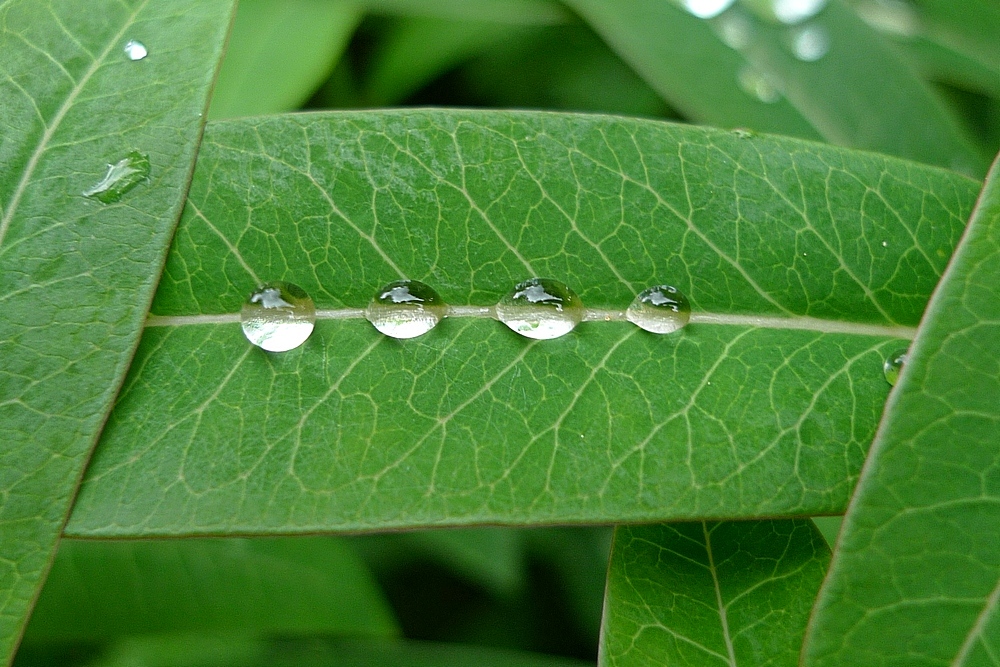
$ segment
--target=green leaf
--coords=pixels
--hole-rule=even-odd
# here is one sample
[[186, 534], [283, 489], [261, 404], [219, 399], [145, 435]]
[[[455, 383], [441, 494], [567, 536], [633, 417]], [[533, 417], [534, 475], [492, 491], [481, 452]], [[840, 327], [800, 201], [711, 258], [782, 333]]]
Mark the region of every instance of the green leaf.
[[303, 104], [330, 73], [347, 44], [361, 17], [361, 12], [357, 4], [348, 0], [240, 0], [226, 54], [210, 106], [209, 117], [215, 119], [289, 111]]
[[818, 602], [804, 653], [806, 665], [885, 664], [966, 666], [996, 663], [1000, 650], [1000, 541], [996, 540], [1000, 517], [1000, 361], [1000, 169], [995, 164], [963, 240], [931, 303], [889, 403], [862, 480], [845, 518], [838, 552]]
[[371, 57], [364, 93], [364, 100], [373, 106], [385, 106], [399, 103], [441, 74], [484, 50], [524, 33], [524, 27], [500, 23], [480, 21], [459, 21], [419, 16], [400, 19], [389, 29]]
[[[0, 4], [0, 96], [4, 107], [0, 119], [0, 301], [0, 423], [5, 437], [0, 457], [0, 664], [8, 663], [51, 557], [83, 468], [128, 367], [182, 202], [191, 172], [208, 93], [219, 60], [232, 3], [227, 0], [197, 1], [123, 2], [9, 0]], [[82, 195], [102, 181], [121, 201], [106, 204]], [[149, 51], [144, 59], [132, 62], [123, 50], [130, 39], [140, 40]], [[149, 175], [134, 180], [131, 164]]]
[[318, 644], [299, 648], [285, 644], [275, 646], [264, 643], [213, 637], [182, 636], [178, 637], [137, 638], [121, 642], [103, 659], [95, 663], [93, 667], [214, 667], [369, 667], [373, 665], [380, 667], [584, 667], [590, 663], [566, 658], [526, 652], [467, 645], [412, 641], [378, 641], [352, 640]]
[[258, 635], [326, 633], [359, 636], [392, 636], [397, 632], [392, 613], [366, 567], [347, 543], [328, 537], [280, 538], [121, 542], [63, 541], [25, 634], [25, 642], [77, 639], [105, 639], [123, 635], [187, 632]]
[[600, 664], [609, 666], [664, 665], [772, 667], [798, 665], [798, 651], [814, 597], [821, 584], [831, 553], [818, 529], [808, 520], [765, 521], [709, 523], [705, 522], [623, 527], [616, 529], [606, 595]]
[[[117, 536], [381, 529], [422, 525], [630, 521], [712, 516], [805, 515], [843, 512], [889, 389], [882, 376], [883, 357], [905, 344], [958, 238], [977, 191], [976, 182], [934, 168], [808, 143], [646, 121], [545, 113], [406, 111], [295, 115], [210, 125], [189, 200], [136, 362], [91, 465], [67, 530], [71, 535]], [[640, 289], [670, 281], [691, 298], [693, 324], [675, 335], [657, 337], [622, 321], [589, 322], [557, 341], [528, 341], [488, 318], [450, 317], [422, 338], [401, 342], [380, 336], [352, 310], [326, 314], [305, 346], [277, 356], [249, 346], [236, 322], [244, 298], [261, 280], [289, 280], [306, 289], [321, 310], [365, 307], [378, 287], [403, 276], [432, 284], [450, 305], [488, 306], [531, 274], [555, 276], [573, 286], [598, 319], [616, 319]]]
[[708, 22], [693, 16], [668, 0], [564, 0], [567, 5], [577, 12], [672, 106], [694, 121], [726, 128], [742, 127], [817, 140], [821, 135], [805, 116], [785, 99], [778, 99], [770, 103], [763, 102], [741, 88], [738, 75], [746, 60], [738, 53], [726, 46], [717, 38]]
[[[867, 149], [975, 173], [985, 172], [986, 161], [942, 101], [920, 80], [874, 30], [836, 0], [805, 26], [790, 27], [761, 20], [738, 6], [709, 21], [697, 18], [663, 0], [631, 0], [624, 11], [621, 3], [608, 0], [568, 0], [670, 102], [695, 120], [728, 127], [739, 126], [806, 137], [818, 136], [840, 145]], [[828, 39], [829, 51], [817, 59], [801, 60], [794, 57], [792, 44], [806, 27]], [[769, 81], [765, 101], [755, 100], [739, 86], [755, 78]], [[728, 48], [717, 34], [739, 41], [739, 51]], [[880, 63], [875, 76], [870, 68], [873, 62]]]
[[569, 18], [568, 13], [559, 3], [552, 0], [361, 0], [368, 11], [396, 15], [433, 17], [450, 20], [489, 21], [525, 25], [546, 25], [562, 23]]

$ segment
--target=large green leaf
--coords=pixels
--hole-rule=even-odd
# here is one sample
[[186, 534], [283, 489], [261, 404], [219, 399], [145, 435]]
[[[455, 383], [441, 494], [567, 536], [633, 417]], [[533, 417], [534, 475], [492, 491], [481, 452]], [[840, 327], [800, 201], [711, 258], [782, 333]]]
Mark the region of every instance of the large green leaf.
[[[28, 0], [0, 2], [0, 136], [0, 360], [0, 421], [4, 430], [0, 451], [0, 665], [8, 662], [54, 549], [83, 468], [129, 364], [186, 190], [202, 125], [208, 90], [218, 63], [232, 5], [229, 0], [198, 2], [193, 0], [102, 2], [87, 0], [45, 3]], [[131, 61], [124, 49], [130, 39], [140, 40], [149, 51], [144, 59]]]
[[[985, 172], [986, 162], [941, 100], [927, 87], [881, 38], [838, 0], [833, 0], [817, 17], [800, 26], [788, 26], [760, 19], [738, 5], [710, 20], [697, 19], [667, 0], [567, 0], [672, 104], [697, 121], [729, 127], [740, 126], [807, 137], [818, 136], [840, 145], [863, 148], [976, 173]], [[804, 59], [793, 56], [795, 40], [812, 39]], [[875, 76], [871, 68], [873, 62], [880, 63]], [[758, 91], [759, 100], [745, 90]], [[739, 49], [725, 45], [724, 38]]]
[[397, 633], [391, 611], [364, 564], [348, 544], [330, 537], [297, 537], [293, 538], [209, 539], [162, 541], [63, 541], [25, 634], [25, 643], [74, 639], [98, 640], [121, 636], [189, 632], [250, 635], [329, 634], [388, 637]]
[[361, 18], [361, 11], [358, 5], [350, 0], [240, 0], [226, 54], [212, 98], [209, 115], [213, 119], [289, 111], [302, 105], [330, 73]]
[[[67, 530], [74, 535], [147, 535], [364, 529], [443, 524], [651, 520], [682, 517], [817, 514], [843, 512], [889, 389], [880, 370], [884, 356], [905, 344], [959, 236], [977, 190], [976, 182], [934, 168], [808, 143], [645, 121], [539, 113], [415, 111], [300, 115], [210, 125], [189, 200], [136, 362], [91, 465]], [[669, 280], [689, 296], [696, 312], [691, 325], [677, 335], [655, 336], [622, 321], [588, 322], [563, 339], [531, 342], [486, 318], [452, 317], [421, 338], [402, 342], [380, 336], [350, 308], [364, 307], [378, 287], [403, 275], [430, 283], [453, 305], [487, 306], [531, 274], [552, 275], [574, 286], [599, 319], [616, 316], [645, 286]], [[276, 279], [298, 282], [327, 313], [305, 346], [277, 356], [251, 347], [243, 337], [235, 314], [257, 282]]]
[[1000, 169], [995, 165], [967, 231], [930, 305], [891, 400], [858, 489], [847, 514], [831, 572], [819, 598], [805, 651], [806, 665], [880, 664], [887, 665], [996, 665], [1000, 649], [1000, 477], [1000, 253]]
[[820, 533], [809, 520], [768, 520], [740, 522], [703, 522], [624, 527], [616, 529], [607, 585], [599, 664], [620, 667], [673, 665], [745, 667], [796, 666], [811, 604], [825, 574], [831, 553]]

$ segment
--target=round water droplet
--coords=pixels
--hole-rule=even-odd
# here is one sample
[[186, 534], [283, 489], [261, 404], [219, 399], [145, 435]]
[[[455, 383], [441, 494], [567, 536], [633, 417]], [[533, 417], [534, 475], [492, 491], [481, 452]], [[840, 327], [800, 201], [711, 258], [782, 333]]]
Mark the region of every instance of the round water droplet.
[[796, 58], [804, 62], [814, 62], [820, 60], [828, 53], [830, 46], [830, 38], [826, 29], [818, 25], [811, 25], [795, 29], [791, 34], [791, 45], [792, 51]]
[[883, 368], [885, 378], [891, 386], [895, 386], [898, 380], [899, 375], [907, 359], [908, 350], [905, 349], [896, 351], [892, 354], [884, 361]]
[[124, 51], [129, 60], [136, 61], [143, 59], [148, 55], [148, 51], [146, 47], [143, 43], [136, 40], [129, 40], [124, 47]]
[[288, 351], [303, 344], [313, 331], [316, 315], [313, 301], [304, 290], [293, 284], [280, 281], [265, 283], [251, 294], [241, 311], [241, 320], [243, 332], [250, 342], [267, 351], [276, 352]]
[[682, 0], [683, 7], [691, 14], [699, 18], [707, 19], [715, 17], [730, 7], [736, 0]]
[[667, 285], [658, 285], [647, 289], [639, 293], [627, 309], [626, 314], [627, 319], [646, 331], [659, 334], [669, 334], [682, 328], [689, 322], [691, 310], [688, 300], [677, 288]]
[[533, 278], [517, 284], [512, 291], [502, 298], [495, 308], [498, 319], [514, 331], [526, 337], [543, 340], [556, 338], [571, 332], [583, 318], [584, 308], [581, 299], [568, 286], [556, 280], [543, 278]]
[[780, 22], [791, 25], [799, 23], [813, 17], [821, 11], [829, 0], [773, 0], [772, 7], [774, 15]]
[[438, 294], [430, 287], [422, 282], [409, 280], [400, 280], [388, 284], [376, 293], [365, 312], [365, 316], [379, 332], [396, 339], [408, 339], [427, 333], [446, 315], [447, 306]]
[[777, 103], [781, 98], [781, 93], [775, 79], [761, 72], [752, 66], [748, 64], [742, 67], [738, 74], [739, 83], [744, 91], [766, 104]]

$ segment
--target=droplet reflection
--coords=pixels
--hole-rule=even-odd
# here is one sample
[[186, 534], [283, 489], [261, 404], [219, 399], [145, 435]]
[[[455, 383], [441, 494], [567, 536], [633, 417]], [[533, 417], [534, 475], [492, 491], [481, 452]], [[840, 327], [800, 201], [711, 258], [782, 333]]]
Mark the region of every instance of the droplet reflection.
[[689, 322], [691, 310], [688, 300], [677, 288], [669, 285], [658, 285], [640, 292], [626, 311], [627, 319], [646, 331], [659, 334], [668, 334], [680, 330]]
[[250, 342], [267, 351], [274, 352], [283, 352], [296, 348], [306, 341], [313, 331], [315, 320], [315, 308], [312, 300], [305, 291], [296, 285], [280, 281], [266, 283], [253, 292], [243, 306], [241, 313], [241, 321], [243, 332]]
[[83, 196], [89, 197], [105, 203], [113, 203], [119, 201], [122, 196], [148, 177], [150, 169], [149, 157], [137, 151], [132, 151], [125, 157], [113, 164], [108, 164], [106, 174], [99, 182], [82, 192]]
[[908, 350], [898, 350], [892, 354], [884, 361], [883, 368], [885, 379], [891, 386], [895, 386], [898, 380], [901, 371], [906, 362]]
[[545, 278], [532, 278], [519, 284], [498, 303], [495, 310], [498, 319], [514, 331], [526, 337], [536, 339], [553, 339], [569, 333], [583, 319], [584, 309], [581, 299], [569, 287], [558, 281]]
[[707, 19], [713, 18], [732, 6], [735, 0], [682, 0], [682, 4], [687, 11], [698, 18]]
[[804, 62], [814, 62], [820, 60], [828, 53], [830, 46], [830, 35], [824, 27], [817, 25], [810, 25], [805, 27], [794, 29], [791, 35], [791, 45], [792, 51], [796, 58]]
[[365, 316], [379, 332], [396, 339], [407, 339], [419, 336], [431, 330], [446, 314], [447, 306], [438, 294], [429, 286], [419, 281], [402, 280], [393, 282], [385, 286], [376, 293], [365, 312]]

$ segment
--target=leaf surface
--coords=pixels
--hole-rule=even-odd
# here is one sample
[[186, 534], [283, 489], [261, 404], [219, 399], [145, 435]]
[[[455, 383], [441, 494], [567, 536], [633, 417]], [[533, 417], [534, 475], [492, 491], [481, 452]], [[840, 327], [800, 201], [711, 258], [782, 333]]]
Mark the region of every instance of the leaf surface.
[[[977, 190], [974, 182], [938, 169], [811, 144], [646, 121], [540, 113], [414, 111], [299, 115], [211, 125], [184, 216], [140, 351], [67, 528], [74, 535], [136, 535], [333, 530], [480, 523], [596, 522], [699, 517], [837, 513], [843, 511], [889, 389], [880, 372], [884, 356], [904, 345], [958, 237]], [[453, 306], [487, 306], [531, 274], [555, 276], [575, 288], [599, 319], [558, 340], [530, 342], [487, 318], [451, 317], [424, 336], [407, 342], [384, 338], [356, 315], [380, 286], [404, 276], [431, 284]], [[258, 281], [281, 279], [300, 284], [328, 314], [303, 347], [275, 356], [248, 345], [233, 315]], [[696, 317], [677, 335], [655, 336], [615, 318], [641, 288], [670, 281], [690, 297]]]
[[620, 527], [616, 529], [607, 586], [599, 665], [620, 667], [672, 665], [735, 667], [762, 667], [795, 666], [811, 603], [822, 582], [831, 553], [820, 533], [809, 520], [765, 520], [740, 522], [702, 522]]
[[[42, 2], [9, 0], [0, 4], [0, 100], [0, 165], [0, 422], [4, 429], [0, 453], [0, 664], [8, 663], [52, 555], [83, 468], [130, 361], [186, 191], [201, 130], [208, 91], [218, 63], [232, 5], [229, 1]], [[126, 57], [125, 46], [132, 39], [141, 41], [149, 55], [135, 62]], [[121, 201], [105, 204], [82, 195], [103, 181], [101, 196]]]
[[348, 544], [330, 537], [299, 537], [292, 538], [226, 539], [211, 538], [168, 541], [63, 541], [25, 634], [25, 643], [59, 640], [105, 640], [122, 636], [189, 632], [252, 635], [290, 635], [322, 634], [355, 636], [392, 637], [397, 631], [392, 612], [367, 568]]
[[846, 515], [837, 554], [817, 604], [804, 654], [806, 665], [952, 665], [956, 667], [997, 664], [1000, 648], [1000, 491], [1000, 286], [1000, 175], [995, 165], [964, 237], [932, 301], [891, 399], [857, 492]]

